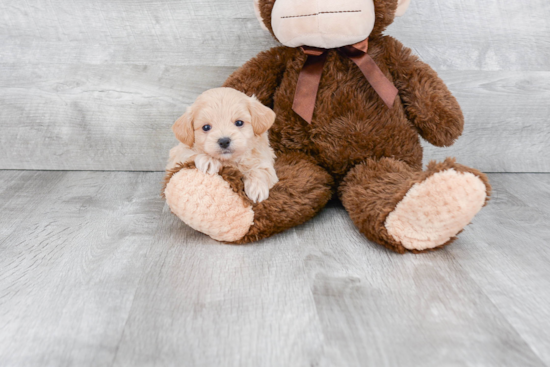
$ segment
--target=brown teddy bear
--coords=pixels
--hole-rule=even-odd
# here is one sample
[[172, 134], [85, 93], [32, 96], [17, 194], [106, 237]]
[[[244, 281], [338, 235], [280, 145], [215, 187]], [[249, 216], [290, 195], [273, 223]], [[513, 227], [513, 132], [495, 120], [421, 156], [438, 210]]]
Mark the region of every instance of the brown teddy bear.
[[224, 85], [257, 98], [278, 115], [269, 135], [277, 157], [275, 166], [279, 179], [266, 200], [257, 204], [250, 201], [244, 193], [241, 173], [228, 167], [216, 175], [207, 175], [196, 170], [192, 163], [183, 162], [167, 173], [164, 195], [171, 210], [187, 224], [219, 241], [240, 244], [259, 240], [303, 223], [312, 218], [337, 194], [354, 223], [367, 238], [399, 253], [431, 250], [451, 243], [489, 199], [490, 186], [484, 174], [448, 159], [441, 163], [431, 162], [423, 172], [420, 137], [437, 146], [450, 146], [462, 134], [464, 118], [459, 105], [437, 74], [394, 38], [383, 35], [384, 30], [407, 9], [409, 0], [255, 0], [256, 12], [263, 25], [283, 45], [261, 53], [230, 76]]

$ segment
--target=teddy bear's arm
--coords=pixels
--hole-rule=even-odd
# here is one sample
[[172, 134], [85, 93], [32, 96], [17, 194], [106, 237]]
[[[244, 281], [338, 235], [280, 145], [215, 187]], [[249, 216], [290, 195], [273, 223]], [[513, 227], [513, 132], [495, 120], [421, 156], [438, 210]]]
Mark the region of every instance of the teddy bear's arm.
[[258, 100], [268, 107], [273, 107], [273, 97], [277, 88], [280, 83], [288, 61], [293, 50], [286, 47], [276, 47], [262, 53], [247, 62], [227, 79], [223, 86], [238, 90], [250, 96], [255, 95]]
[[445, 84], [431, 67], [412, 54], [411, 50], [405, 47], [398, 41], [390, 37], [385, 37], [385, 45], [387, 64], [393, 77], [408, 118], [419, 130], [422, 137], [435, 146], [451, 146], [463, 132], [464, 118], [460, 106]]

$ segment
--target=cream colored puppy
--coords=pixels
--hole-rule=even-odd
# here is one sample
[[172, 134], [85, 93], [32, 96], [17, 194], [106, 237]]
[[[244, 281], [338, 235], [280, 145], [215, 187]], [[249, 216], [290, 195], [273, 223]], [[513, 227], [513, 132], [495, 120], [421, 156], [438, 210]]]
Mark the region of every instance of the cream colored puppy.
[[167, 169], [174, 168], [178, 163], [195, 162], [197, 169], [208, 174], [217, 174], [223, 166], [234, 166], [243, 173], [246, 194], [253, 202], [261, 202], [268, 198], [270, 190], [278, 181], [274, 166], [275, 155], [269, 144], [267, 131], [273, 124], [275, 120], [275, 113], [256, 99], [231, 88], [217, 88], [208, 91], [199, 96], [195, 103], [187, 109], [186, 113], [175, 122], [172, 128], [177, 138], [182, 143], [170, 150], [170, 157]]

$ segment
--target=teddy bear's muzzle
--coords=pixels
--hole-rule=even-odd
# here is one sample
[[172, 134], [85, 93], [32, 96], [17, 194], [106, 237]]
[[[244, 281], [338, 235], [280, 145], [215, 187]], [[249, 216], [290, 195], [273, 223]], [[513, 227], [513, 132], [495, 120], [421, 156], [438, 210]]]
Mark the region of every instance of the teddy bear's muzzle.
[[274, 6], [272, 14], [272, 25], [274, 33], [281, 43], [290, 47], [309, 46], [323, 48], [336, 48], [359, 42], [367, 38], [373, 30], [375, 20], [373, 0], [341, 0], [337, 2], [330, 0], [313, 0], [297, 2], [293, 0], [277, 0]]

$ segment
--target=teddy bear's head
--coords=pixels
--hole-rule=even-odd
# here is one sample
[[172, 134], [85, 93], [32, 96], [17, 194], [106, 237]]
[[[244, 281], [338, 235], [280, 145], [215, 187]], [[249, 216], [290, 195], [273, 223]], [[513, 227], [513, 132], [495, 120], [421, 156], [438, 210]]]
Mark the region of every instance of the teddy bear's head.
[[369, 37], [377, 37], [392, 23], [395, 17], [403, 14], [410, 4], [410, 0], [254, 0], [256, 14], [263, 26], [272, 33], [275, 38], [284, 45], [290, 47], [306, 46], [324, 48], [335, 48], [353, 44], [364, 40]]

